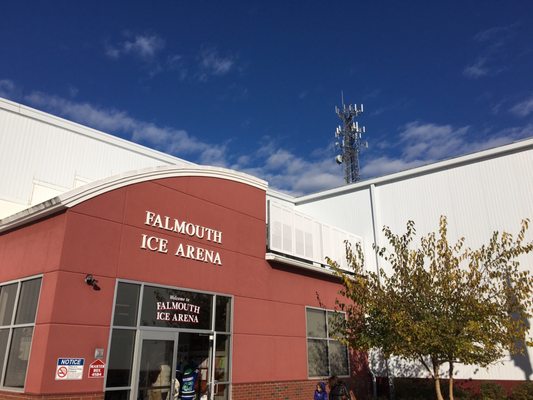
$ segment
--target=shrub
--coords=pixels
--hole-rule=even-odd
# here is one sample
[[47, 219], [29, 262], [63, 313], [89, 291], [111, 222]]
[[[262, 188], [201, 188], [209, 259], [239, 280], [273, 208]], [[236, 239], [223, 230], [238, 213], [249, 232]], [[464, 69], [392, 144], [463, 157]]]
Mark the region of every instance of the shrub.
[[529, 381], [530, 382], [524, 382], [516, 386], [512, 391], [512, 393], [510, 397], [510, 400], [529, 400], [533, 399], [533, 382]]
[[493, 382], [487, 382], [481, 384], [480, 391], [480, 400], [506, 400], [507, 396], [506, 392], [504, 388], [498, 384]]

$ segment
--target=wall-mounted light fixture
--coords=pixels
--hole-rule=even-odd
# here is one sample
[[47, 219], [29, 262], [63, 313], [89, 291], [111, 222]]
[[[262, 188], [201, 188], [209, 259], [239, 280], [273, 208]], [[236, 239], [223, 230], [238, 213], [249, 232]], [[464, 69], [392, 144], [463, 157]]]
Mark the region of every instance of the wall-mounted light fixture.
[[98, 291], [101, 289], [98, 285], [98, 281], [94, 278], [92, 274], [88, 274], [85, 278], [85, 283], [90, 286], [95, 290]]

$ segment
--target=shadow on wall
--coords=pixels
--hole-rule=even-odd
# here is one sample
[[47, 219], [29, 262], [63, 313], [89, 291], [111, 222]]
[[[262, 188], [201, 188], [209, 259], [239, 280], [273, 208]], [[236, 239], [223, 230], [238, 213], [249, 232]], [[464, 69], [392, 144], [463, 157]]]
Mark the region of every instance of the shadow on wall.
[[[513, 363], [524, 372], [524, 379], [529, 382], [533, 376], [533, 369], [531, 360], [526, 343], [524, 339], [523, 339], [516, 343], [517, 348], [523, 352], [521, 354], [517, 354], [512, 356]], [[528, 328], [528, 332], [531, 326], [528, 320], [526, 324]]]
[[[432, 389], [431, 380], [427, 378], [428, 374], [424, 366], [419, 363], [408, 361], [398, 358], [392, 358], [387, 360], [378, 352], [374, 351], [369, 354], [369, 365], [375, 377], [375, 394], [378, 399], [389, 399], [391, 390], [393, 390], [397, 399], [403, 398], [398, 396], [398, 389], [402, 395], [403, 381], [410, 381], [411, 378], [419, 384], [427, 381], [428, 385], [429, 391], [422, 391], [421, 398], [432, 398], [432, 396], [428, 397], [423, 397], [430, 394]], [[395, 377], [403, 377], [400, 381]], [[389, 377], [395, 378], [390, 381]]]
[[428, 377], [428, 373], [424, 366], [421, 363], [409, 361], [395, 357], [387, 360], [378, 352], [371, 352], [369, 359], [369, 365], [375, 375], [381, 377], [386, 377], [390, 375], [394, 377], [402, 377], [423, 378]]

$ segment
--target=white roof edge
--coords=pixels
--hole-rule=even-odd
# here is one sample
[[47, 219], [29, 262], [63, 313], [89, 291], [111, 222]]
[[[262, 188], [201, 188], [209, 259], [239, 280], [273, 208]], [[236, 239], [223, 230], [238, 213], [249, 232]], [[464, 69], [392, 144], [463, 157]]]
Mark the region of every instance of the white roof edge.
[[281, 200], [289, 202], [293, 204], [293, 206], [296, 200], [296, 198], [295, 197], [289, 194], [284, 193], [274, 189], [269, 188], [267, 192], [267, 196], [272, 198]]
[[430, 172], [453, 167], [458, 165], [471, 163], [481, 159], [495, 158], [503, 155], [533, 148], [533, 137], [497, 147], [469, 154], [430, 164], [375, 178], [312, 194], [294, 198], [295, 205], [298, 205], [337, 195], [344, 194], [368, 187], [372, 185], [377, 185], [408, 178], [413, 176], [430, 173]]
[[297, 260], [274, 253], [267, 252], [265, 255], [265, 260], [271, 262], [276, 262], [287, 265], [315, 272], [332, 276], [335, 276], [334, 271], [323, 267], [319, 267], [309, 263]]
[[190, 165], [195, 165], [194, 163], [135, 143], [104, 132], [65, 119], [4, 98], [0, 97], [0, 109], [19, 114], [25, 117], [40, 121], [47, 124], [59, 127], [84, 136], [121, 148], [170, 164], [174, 164], [178, 163]]
[[266, 191], [268, 187], [267, 182], [247, 174], [219, 167], [203, 166], [157, 166], [121, 174], [96, 181], [64, 193], [42, 203], [36, 205], [0, 220], [0, 233], [20, 226], [74, 206], [104, 193], [126, 186], [142, 182], [158, 179], [176, 177], [209, 177], [223, 179], [241, 183]]

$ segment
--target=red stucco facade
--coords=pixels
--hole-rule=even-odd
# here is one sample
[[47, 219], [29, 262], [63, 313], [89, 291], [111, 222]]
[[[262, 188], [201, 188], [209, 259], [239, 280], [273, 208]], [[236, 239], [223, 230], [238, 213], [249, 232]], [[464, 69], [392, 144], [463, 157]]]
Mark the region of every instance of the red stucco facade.
[[[190, 176], [159, 179], [136, 183], [103, 193], [57, 214], [25, 225], [0, 235], [0, 283], [35, 275], [43, 276], [24, 394], [38, 396], [102, 397], [104, 390], [104, 379], [85, 378], [74, 381], [59, 381], [54, 379], [57, 359], [61, 357], [82, 357], [89, 362], [93, 361], [95, 348], [104, 348], [104, 362], [107, 358], [116, 282], [120, 279], [223, 294], [233, 296], [233, 316], [231, 372], [234, 398], [246, 398], [252, 387], [266, 386], [264, 398], [272, 398], [272, 387], [284, 386], [290, 392], [291, 381], [296, 383], [298, 393], [278, 398], [311, 398], [314, 384], [307, 376], [306, 306], [318, 307], [317, 292], [324, 307], [332, 308], [340, 285], [334, 278], [281, 265], [272, 265], [265, 260], [266, 238], [266, 195], [263, 189], [232, 180], [201, 176]], [[146, 211], [187, 221], [223, 232], [221, 243], [179, 234], [146, 224]], [[173, 255], [179, 243], [214, 251], [220, 255], [221, 265]], [[142, 234], [168, 240], [168, 253], [142, 249]], [[101, 290], [95, 291], [83, 281], [88, 273], [97, 279]], [[258, 392], [253, 398], [263, 398]]]

